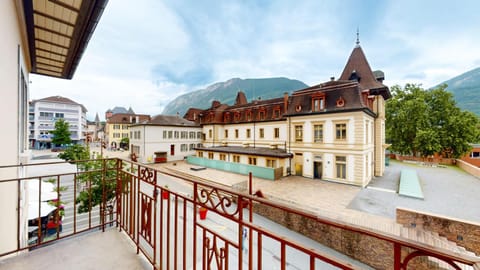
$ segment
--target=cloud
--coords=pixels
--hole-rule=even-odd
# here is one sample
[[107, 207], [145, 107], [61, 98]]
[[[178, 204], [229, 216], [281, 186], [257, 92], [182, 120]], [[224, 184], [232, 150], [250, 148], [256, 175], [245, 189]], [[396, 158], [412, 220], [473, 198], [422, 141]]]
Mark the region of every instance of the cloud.
[[72, 81], [64, 82], [55, 79], [32, 76], [32, 97], [39, 98], [59, 94], [84, 104], [89, 111], [89, 118], [98, 111], [101, 117], [108, 108], [116, 106], [132, 107], [136, 112], [154, 114], [161, 112], [166, 104], [179, 95], [202, 88], [212, 83], [232, 78], [285, 77], [301, 80], [310, 85], [326, 81], [332, 76], [339, 76], [355, 44], [357, 26], [360, 30], [360, 43], [373, 70], [380, 69], [385, 72], [387, 85], [411, 83], [420, 83], [429, 87], [451, 78], [478, 66], [480, 62], [480, 37], [476, 34], [480, 19], [476, 13], [479, 7], [478, 1], [458, 1], [439, 4], [434, 0], [416, 1], [380, 1], [370, 0], [354, 5], [350, 2], [329, 0], [321, 1], [223, 1], [149, 0], [135, 1], [134, 10], [129, 0], [116, 0], [109, 2]]

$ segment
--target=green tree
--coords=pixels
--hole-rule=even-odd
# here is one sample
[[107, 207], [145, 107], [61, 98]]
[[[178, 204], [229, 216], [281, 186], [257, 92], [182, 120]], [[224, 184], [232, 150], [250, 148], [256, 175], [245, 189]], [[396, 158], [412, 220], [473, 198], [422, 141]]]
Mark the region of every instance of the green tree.
[[102, 156], [98, 156], [93, 160], [89, 160], [90, 154], [88, 146], [79, 145], [77, 144], [67, 148], [65, 152], [59, 155], [59, 157], [65, 160], [76, 164], [78, 173], [77, 175], [77, 179], [83, 186], [77, 198], [75, 203], [78, 204], [78, 212], [82, 213], [90, 211], [94, 206], [101, 205], [104, 200], [107, 205], [112, 203], [116, 196], [117, 170], [116, 171], [117, 160], [111, 160], [103, 159]]
[[57, 145], [70, 144], [71, 142], [69, 127], [69, 123], [64, 120], [65, 119], [60, 119], [55, 122], [55, 128], [52, 132], [53, 136], [52, 141], [53, 144]]
[[435, 89], [429, 90], [422, 89], [420, 85], [408, 84], [403, 88], [394, 85], [391, 90], [393, 97], [386, 104], [386, 133], [387, 139], [392, 145], [392, 150], [404, 154], [409, 154], [427, 156], [437, 153], [442, 153], [448, 157], [459, 158], [471, 149], [470, 143], [478, 142], [480, 135], [478, 128], [479, 124], [479, 120], [473, 113], [460, 110], [456, 105], [452, 94], [445, 90], [448, 85], [442, 85]]
[[58, 157], [67, 161], [71, 161], [86, 160], [90, 159], [90, 151], [88, 146], [84, 146], [79, 144], [75, 144], [70, 146], [64, 151], [65, 152], [59, 154]]

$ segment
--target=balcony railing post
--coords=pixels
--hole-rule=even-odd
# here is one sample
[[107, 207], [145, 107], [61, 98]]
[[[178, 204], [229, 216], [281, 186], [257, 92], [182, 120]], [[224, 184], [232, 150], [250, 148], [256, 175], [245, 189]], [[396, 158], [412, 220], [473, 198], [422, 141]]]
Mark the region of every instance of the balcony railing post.
[[398, 270], [402, 269], [401, 254], [401, 245], [398, 243], [394, 243], [394, 270]]
[[198, 183], [194, 182], [193, 187], [193, 194], [194, 198], [193, 199], [193, 252], [192, 256], [193, 266], [193, 270], [196, 270], [196, 248], [197, 242], [196, 244], [197, 235], [196, 231], [197, 217], [197, 212], [198, 192]]
[[105, 185], [106, 177], [106, 159], [102, 159], [102, 174], [101, 178], [102, 188], [102, 199], [100, 215], [101, 216], [102, 232], [105, 232], [105, 228], [106, 210], [106, 189]]
[[115, 219], [116, 227], [122, 227], [120, 226], [119, 225], [119, 217], [120, 209], [122, 208], [121, 203], [121, 197], [123, 192], [122, 179], [122, 160], [117, 158], [116, 161], [116, 192], [115, 196], [116, 204]]

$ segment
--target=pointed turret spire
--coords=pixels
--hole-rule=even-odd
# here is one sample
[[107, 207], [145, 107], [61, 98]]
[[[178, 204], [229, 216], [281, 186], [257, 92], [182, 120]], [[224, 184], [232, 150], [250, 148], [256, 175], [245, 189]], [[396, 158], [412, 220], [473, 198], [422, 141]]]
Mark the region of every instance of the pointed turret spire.
[[377, 91], [375, 92], [382, 94], [385, 100], [391, 97], [391, 95], [387, 87], [377, 80], [373, 73], [371, 68], [364, 53], [362, 49], [359, 45], [357, 39], [357, 44], [348, 59], [344, 69], [339, 79], [341, 81], [346, 81], [346, 80], [358, 82], [361, 90], [368, 89], [373, 93], [372, 89]]

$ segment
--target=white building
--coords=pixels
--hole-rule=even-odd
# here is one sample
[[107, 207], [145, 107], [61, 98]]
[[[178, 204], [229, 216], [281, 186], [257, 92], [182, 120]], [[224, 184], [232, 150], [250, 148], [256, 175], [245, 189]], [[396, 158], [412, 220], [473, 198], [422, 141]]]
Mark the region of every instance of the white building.
[[186, 120], [178, 116], [157, 115], [150, 120], [145, 121], [138, 124], [134, 124], [130, 126], [130, 136], [131, 152], [137, 156], [139, 162], [147, 163], [158, 162], [162, 162], [182, 160], [187, 156], [196, 154], [194, 148], [200, 145], [202, 141], [202, 128], [197, 124], [191, 121]]
[[[0, 32], [1, 36], [0, 49], [0, 78], [1, 86], [0, 113], [4, 115], [0, 139], [3, 143], [0, 158], [0, 166], [24, 164], [29, 163], [28, 136], [28, 128], [29, 72], [60, 78], [71, 79], [106, 4], [104, 0], [61, 2], [41, 0], [36, 0], [34, 5], [33, 0], [2, 0], [0, 4]], [[25, 246], [27, 240], [26, 227], [28, 199], [25, 184], [18, 185], [16, 181], [7, 183], [0, 183], [0, 210], [1, 214], [0, 231], [0, 254]], [[0, 179], [24, 177], [25, 171], [14, 168], [10, 169], [0, 168]], [[75, 5], [70, 8], [70, 4]]]
[[83, 105], [65, 97], [57, 96], [53, 96], [37, 100], [31, 101], [31, 116], [33, 113], [33, 122], [30, 117], [30, 146], [37, 149], [51, 148], [52, 132], [55, 128], [55, 122], [59, 119], [63, 119], [69, 123], [69, 131], [70, 129], [72, 143], [81, 143], [85, 142], [87, 130], [87, 125], [86, 114], [87, 110]]

